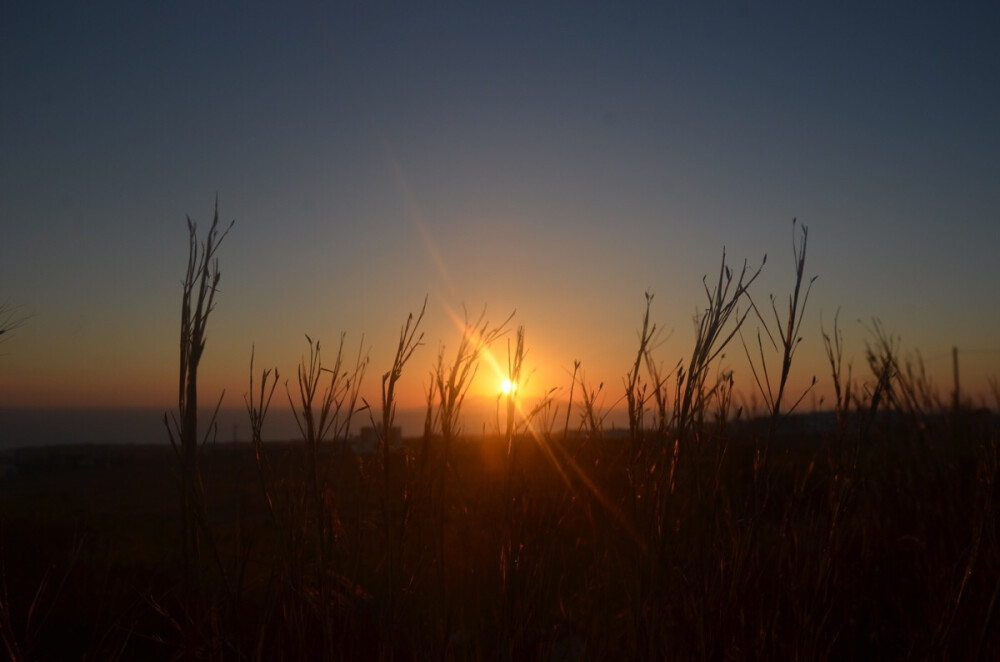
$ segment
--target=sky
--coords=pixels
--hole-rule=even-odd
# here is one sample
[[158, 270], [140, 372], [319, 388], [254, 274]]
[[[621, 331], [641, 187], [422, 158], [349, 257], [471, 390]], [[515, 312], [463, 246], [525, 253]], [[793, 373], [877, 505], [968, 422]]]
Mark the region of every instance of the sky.
[[[706, 305], [702, 277], [714, 278], [724, 252], [730, 265], [766, 266], [750, 292], [760, 308], [775, 294], [782, 312], [793, 283], [793, 218], [810, 229], [805, 275], [815, 276], [791, 383], [799, 392], [816, 376], [810, 406], [828, 402], [830, 382], [820, 327], [830, 330], [837, 311], [856, 377], [867, 379], [863, 352], [876, 318], [907, 352], [920, 352], [935, 384], [948, 393], [952, 378], [951, 349], [958, 347], [963, 392], [985, 398], [988, 377], [1000, 375], [1000, 11], [996, 3], [381, 3], [12, 3], [0, 4], [0, 296], [25, 322], [0, 344], [0, 407], [172, 407], [176, 402], [181, 281], [187, 260], [187, 216], [206, 230], [217, 198], [222, 221], [236, 221], [219, 250], [220, 285], [201, 371], [202, 397], [239, 408], [248, 386], [250, 353], [292, 382], [309, 333], [331, 361], [341, 335], [352, 358], [362, 345], [370, 360], [364, 393], [374, 401], [407, 316], [427, 301], [423, 345], [413, 356], [400, 385], [400, 407], [421, 406], [433, 362], [456, 351], [462, 314], [526, 328], [528, 396], [554, 388], [565, 398], [576, 360], [590, 385], [604, 384], [608, 407], [616, 403], [636, 349], [647, 290], [653, 294], [651, 317], [664, 334], [656, 355], [669, 367], [691, 354], [695, 315]], [[755, 388], [742, 346], [734, 344], [721, 362], [748, 396]], [[469, 398], [494, 398], [500, 379], [486, 360]], [[505, 367], [508, 334], [490, 352]]]

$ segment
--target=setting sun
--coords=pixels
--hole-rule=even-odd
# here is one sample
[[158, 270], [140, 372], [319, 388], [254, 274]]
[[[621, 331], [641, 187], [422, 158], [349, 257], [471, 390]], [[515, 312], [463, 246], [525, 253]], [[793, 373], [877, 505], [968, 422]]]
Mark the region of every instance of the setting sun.
[[503, 394], [508, 395], [517, 390], [517, 384], [509, 379], [504, 379], [501, 383], [501, 390]]

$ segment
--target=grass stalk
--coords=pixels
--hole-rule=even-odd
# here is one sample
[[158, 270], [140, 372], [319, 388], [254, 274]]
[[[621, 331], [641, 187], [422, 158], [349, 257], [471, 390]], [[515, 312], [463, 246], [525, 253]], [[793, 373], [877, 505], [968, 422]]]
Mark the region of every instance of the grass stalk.
[[[762, 508], [766, 503], [771, 444], [781, 417], [785, 393], [795, 352], [802, 341], [801, 329], [811, 288], [817, 277], [812, 277], [803, 288], [808, 235], [808, 227], [802, 224], [800, 236], [796, 244], [797, 222], [794, 218], [792, 223], [795, 278], [793, 292], [789, 295], [787, 314], [784, 323], [777, 309], [777, 300], [772, 293], [770, 300], [778, 341], [751, 298], [751, 306], [761, 324], [773, 349], [779, 352], [780, 362], [776, 383], [772, 385], [762, 338], [759, 329], [756, 336], [759, 365], [752, 357], [744, 337], [739, 334], [757, 387], [766, 405], [769, 419], [767, 434], [755, 453], [754, 468], [756, 484], [755, 501], [757, 508]], [[811, 383], [784, 414], [791, 414], [817, 382], [815, 375]]]
[[452, 361], [446, 365], [444, 355], [444, 346], [440, 349], [435, 367], [432, 373], [433, 386], [429, 391], [429, 396], [436, 394], [437, 400], [434, 417], [440, 430], [442, 445], [438, 470], [437, 492], [438, 514], [437, 558], [438, 562], [438, 601], [442, 626], [440, 645], [442, 656], [446, 655], [450, 645], [453, 611], [448, 579], [448, 551], [446, 543], [446, 509], [448, 501], [448, 475], [455, 470], [451, 465], [451, 448], [460, 431], [460, 417], [465, 398], [478, 370], [480, 356], [490, 345], [507, 331], [507, 325], [513, 317], [513, 313], [498, 326], [492, 326], [486, 318], [485, 308], [475, 322], [470, 324], [467, 313], [462, 328], [462, 333]]
[[[412, 491], [403, 486], [400, 516], [395, 517], [393, 511], [392, 442], [396, 408], [396, 387], [404, 368], [418, 347], [422, 345], [423, 333], [418, 331], [426, 310], [426, 297], [416, 319], [411, 312], [401, 330], [392, 367], [382, 375], [380, 421], [376, 422], [372, 409], [368, 406], [371, 423], [375, 429], [381, 458], [383, 487], [382, 500], [382, 524], [385, 546], [386, 570], [385, 574], [386, 588], [386, 602], [382, 613], [383, 630], [390, 640], [396, 628], [397, 608], [400, 597], [399, 567], [402, 563], [406, 536], [406, 529]], [[391, 648], [387, 652], [389, 659], [394, 656]]]
[[[207, 543], [223, 576], [222, 565], [208, 528], [204, 489], [199, 464], [199, 449], [214, 431], [218, 409], [222, 401], [222, 393], [208, 424], [204, 436], [200, 436], [198, 412], [198, 372], [207, 341], [207, 323], [212, 312], [221, 275], [216, 254], [221, 243], [235, 222], [220, 230], [217, 198], [213, 220], [204, 239], [199, 242], [196, 225], [188, 216], [188, 260], [182, 287], [178, 391], [177, 411], [163, 418], [171, 445], [179, 459], [180, 471], [181, 552], [186, 578], [187, 607], [192, 609], [196, 601], [196, 593], [204, 590], [202, 574], [202, 546]], [[188, 625], [185, 635], [189, 646], [199, 646], [196, 630], [201, 624], [199, 617], [189, 617], [184, 620]]]

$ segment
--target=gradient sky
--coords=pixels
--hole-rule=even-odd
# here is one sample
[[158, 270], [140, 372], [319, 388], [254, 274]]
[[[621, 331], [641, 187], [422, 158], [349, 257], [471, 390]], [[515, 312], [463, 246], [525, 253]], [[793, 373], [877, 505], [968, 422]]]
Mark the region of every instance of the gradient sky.
[[[950, 390], [952, 345], [960, 348], [964, 389], [980, 394], [1000, 368], [1000, 8], [996, 3], [711, 3], [570, 3], [308, 3], [291, 8], [268, 3], [80, 3], [4, 2], [0, 15], [0, 295], [30, 319], [0, 346], [0, 406], [171, 406], [175, 397], [180, 284], [187, 254], [185, 214], [207, 228], [217, 193], [221, 216], [237, 223], [219, 251], [222, 280], [201, 373], [205, 399], [226, 389], [226, 405], [241, 406], [252, 344], [259, 362], [292, 377], [308, 333], [332, 352], [342, 331], [352, 353], [363, 339], [370, 349], [369, 394], [390, 363], [400, 326], [428, 295], [425, 343], [403, 376], [403, 405], [417, 405], [441, 344], [449, 356], [459, 337], [448, 311], [488, 309], [488, 318], [525, 325], [533, 388], [568, 387], [574, 359], [582, 361], [588, 383], [605, 382], [611, 404], [632, 359], [647, 290], [654, 293], [653, 320], [670, 334], [659, 353], [668, 366], [690, 353], [694, 313], [705, 304], [701, 277], [716, 273], [724, 246], [732, 264], [768, 262], [752, 293], [760, 305], [792, 288], [792, 218], [810, 227], [807, 273], [816, 276], [793, 380], [802, 385], [818, 375], [817, 397], [828, 392], [819, 321], [829, 326], [838, 307], [855, 373], [864, 376], [865, 323], [877, 317], [908, 351], [919, 349], [941, 390]], [[734, 345], [724, 361], [744, 389], [753, 388], [742, 349]], [[492, 394], [496, 378], [483, 378], [475, 393]]]

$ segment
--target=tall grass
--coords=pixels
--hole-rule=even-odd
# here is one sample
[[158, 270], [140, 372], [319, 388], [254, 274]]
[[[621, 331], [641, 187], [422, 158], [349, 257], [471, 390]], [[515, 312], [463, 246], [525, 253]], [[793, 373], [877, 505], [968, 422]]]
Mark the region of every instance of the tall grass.
[[393, 469], [398, 453], [402, 451], [399, 440], [394, 438], [394, 428], [397, 403], [396, 389], [404, 368], [418, 348], [422, 345], [423, 333], [418, 332], [426, 310], [426, 298], [417, 317], [411, 313], [400, 331], [399, 339], [391, 368], [382, 375], [380, 417], [378, 421], [369, 405], [370, 420], [377, 436], [382, 482], [381, 508], [385, 582], [380, 619], [381, 656], [392, 659], [395, 652], [392, 643], [401, 613], [401, 603], [404, 599], [403, 587], [414, 582], [416, 571], [404, 554], [408, 541], [410, 519], [416, 502], [415, 495], [421, 476], [412, 477], [407, 457], [401, 467], [403, 474], [397, 481]]
[[4, 342], [9, 338], [11, 333], [23, 325], [29, 318], [29, 316], [22, 314], [17, 306], [7, 300], [0, 303], [0, 343]]
[[202, 611], [206, 601], [203, 563], [207, 551], [221, 572], [222, 561], [207, 521], [208, 516], [198, 452], [214, 433], [216, 416], [224, 394], [220, 395], [207, 426], [199, 427], [198, 373], [207, 340], [207, 324], [214, 307], [215, 296], [221, 276], [216, 255], [220, 244], [235, 222], [222, 231], [219, 226], [218, 203], [217, 199], [213, 219], [204, 239], [199, 240], [195, 223], [188, 216], [188, 260], [182, 287], [178, 391], [177, 411], [163, 417], [170, 441], [179, 461], [180, 477], [181, 555], [183, 562], [182, 594], [186, 612], [179, 617], [178, 624], [186, 645], [197, 646], [200, 639], [217, 640], [216, 624]]
[[[465, 517], [468, 511], [459, 491], [457, 509], [452, 508], [454, 487], [461, 487], [460, 477], [453, 462], [453, 448], [461, 432], [461, 412], [466, 396], [478, 370], [479, 360], [483, 352], [507, 331], [507, 326], [514, 313], [496, 327], [488, 321], [485, 307], [475, 322], [471, 323], [466, 313], [461, 329], [461, 336], [452, 361], [446, 362], [444, 346], [439, 349], [437, 361], [431, 375], [438, 401], [428, 404], [435, 412], [434, 417], [440, 437], [441, 448], [436, 465], [433, 470], [436, 475], [436, 489], [432, 496], [435, 501], [436, 531], [437, 608], [438, 619], [431, 631], [437, 634], [436, 646], [442, 656], [452, 654], [455, 644], [466, 645], [468, 625], [459, 613], [455, 593], [454, 568], [458, 563], [450, 540], [467, 533]], [[425, 449], [432, 440], [429, 436], [425, 441]], [[432, 423], [428, 431], [433, 435], [435, 429]], [[463, 528], [456, 531], [453, 522]]]
[[177, 411], [164, 419], [170, 441], [180, 461], [181, 479], [182, 549], [185, 565], [192, 568], [199, 563], [204, 525], [203, 489], [198, 463], [198, 450], [207, 440], [216, 416], [213, 416], [203, 435], [199, 429], [198, 394], [198, 372], [207, 341], [207, 324], [214, 307], [214, 299], [221, 276], [216, 255], [219, 245], [233, 224], [220, 233], [219, 227], [218, 204], [216, 200], [214, 218], [204, 240], [199, 241], [196, 224], [187, 217], [189, 241], [187, 267], [182, 284], [178, 394]]
[[[582, 360], [536, 403], [524, 400], [528, 347], [525, 327], [464, 317], [456, 346], [423, 356], [425, 304], [401, 325], [396, 353], [381, 373], [380, 400], [370, 403], [359, 397], [369, 363], [365, 351], [347, 355], [342, 338], [331, 361], [313, 338], [285, 394], [300, 426], [298, 440], [265, 444], [267, 416], [280, 379], [276, 367], [255, 372], [253, 352], [246, 403], [253, 443], [243, 450], [196, 444], [195, 485], [182, 480], [176, 556], [187, 561], [162, 566], [120, 603], [118, 617], [132, 626], [88, 648], [126, 657], [133, 651], [196, 659], [444, 659], [519, 660], [646, 659], [995, 659], [1000, 652], [997, 624], [1000, 566], [998, 425], [996, 415], [941, 397], [919, 360], [877, 321], [868, 326], [864, 361], [856, 372], [844, 352], [844, 331], [835, 315], [832, 330], [810, 331], [802, 321], [813, 279], [806, 274], [807, 229], [793, 223], [792, 269], [787, 308], [772, 295], [770, 312], [755, 305], [758, 268], [728, 266], [725, 255], [715, 280], [704, 282], [705, 301], [689, 353], [666, 358], [652, 294], [646, 293], [633, 354], [622, 368], [627, 431], [610, 430], [607, 388], [588, 380]], [[58, 595], [39, 579], [0, 585], [0, 635], [10, 657], [50, 651], [39, 643], [52, 632], [73, 591], [74, 563], [97, 564], [92, 558], [60, 556], [56, 546], [51, 577], [70, 577]], [[462, 410], [483, 354], [511, 331], [505, 377], [522, 387], [498, 398], [494, 434], [464, 432]], [[794, 415], [806, 392], [792, 393], [798, 345], [816, 340], [826, 351], [833, 394], [830, 417]], [[393, 434], [400, 383], [419, 374], [426, 363], [424, 434], [399, 440]], [[359, 420], [370, 423], [378, 443], [374, 454], [356, 453], [348, 446]], [[727, 353], [738, 338], [753, 381], [738, 385]], [[765, 405], [756, 417], [741, 407], [740, 388], [753, 390]], [[239, 508], [208, 514], [205, 503], [239, 493]], [[182, 354], [182, 385], [196, 377], [199, 353]], [[217, 270], [208, 269], [205, 310], [210, 312]], [[48, 604], [54, 620], [38, 621], [34, 597]], [[236, 469], [244, 460], [256, 475], [247, 481]], [[211, 232], [199, 258], [218, 245]], [[171, 430], [183, 440], [183, 412]], [[186, 593], [173, 585], [194, 576]], [[194, 402], [182, 387], [181, 403]]]

